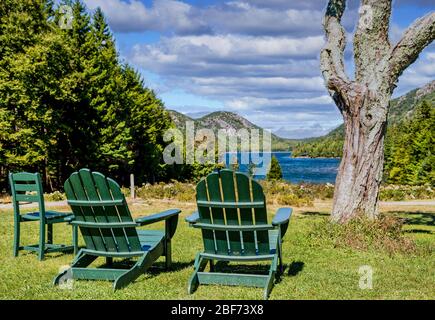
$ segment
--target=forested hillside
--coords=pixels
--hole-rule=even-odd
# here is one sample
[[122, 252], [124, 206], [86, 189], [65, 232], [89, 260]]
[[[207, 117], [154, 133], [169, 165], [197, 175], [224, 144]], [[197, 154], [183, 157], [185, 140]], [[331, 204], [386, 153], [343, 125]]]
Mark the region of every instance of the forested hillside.
[[163, 132], [173, 124], [161, 101], [144, 84], [138, 73], [119, 59], [113, 37], [102, 13], [99, 9], [90, 16], [81, 1], [61, 1], [72, 7], [73, 18], [71, 28], [60, 28], [59, 19], [65, 19], [64, 15], [52, 1], [18, 0], [1, 0], [0, 6], [0, 191], [7, 187], [7, 173], [11, 171], [23, 171], [40, 172], [48, 189], [59, 188], [72, 171], [85, 167], [100, 170], [124, 182], [130, 173], [135, 173], [140, 182], [160, 180], [166, 176], [161, 163], [163, 146]]
[[[386, 138], [384, 177], [387, 183], [406, 184], [427, 184], [435, 185], [435, 80], [420, 89], [414, 90], [399, 98], [392, 100]], [[293, 148], [292, 156], [325, 157], [341, 157], [344, 135], [343, 126], [340, 126], [325, 136], [300, 143]]]

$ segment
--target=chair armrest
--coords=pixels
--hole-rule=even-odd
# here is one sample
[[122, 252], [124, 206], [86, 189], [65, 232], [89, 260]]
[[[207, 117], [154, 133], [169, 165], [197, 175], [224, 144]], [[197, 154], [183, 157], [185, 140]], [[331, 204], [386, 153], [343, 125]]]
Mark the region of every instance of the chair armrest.
[[190, 224], [195, 224], [199, 219], [199, 215], [198, 211], [193, 212], [190, 216], [189, 216], [185, 218], [185, 221], [189, 223]]
[[287, 208], [281, 208], [277, 210], [272, 221], [272, 225], [276, 226], [284, 224], [289, 222], [292, 212], [292, 208], [285, 207]]
[[148, 216], [139, 217], [134, 221], [140, 226], [142, 226], [150, 224], [161, 221], [166, 220], [172, 217], [177, 216], [181, 213], [181, 210], [177, 209], [171, 209], [165, 211]]
[[70, 223], [75, 220], [75, 216], [73, 215], [70, 216], [65, 218], [65, 222]]

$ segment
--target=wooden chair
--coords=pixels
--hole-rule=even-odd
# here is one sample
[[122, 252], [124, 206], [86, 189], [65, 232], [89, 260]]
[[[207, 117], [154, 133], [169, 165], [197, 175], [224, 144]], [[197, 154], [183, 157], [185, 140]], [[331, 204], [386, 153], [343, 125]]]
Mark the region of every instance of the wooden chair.
[[[186, 219], [192, 227], [201, 229], [204, 247], [204, 251], [197, 254], [194, 266], [194, 272], [188, 283], [188, 293], [192, 294], [200, 284], [244, 285], [264, 288], [264, 299], [268, 298], [275, 279], [283, 272], [282, 253], [282, 239], [286, 232], [292, 212], [292, 208], [282, 208], [278, 210], [273, 219], [271, 224], [268, 224], [265, 197], [261, 185], [244, 174], [227, 170], [222, 170], [210, 174], [204, 179], [199, 182], [196, 188], [196, 195], [198, 211]], [[255, 274], [241, 274], [214, 272], [214, 260], [242, 262], [270, 260], [271, 264], [267, 275]], [[206, 265], [210, 261], [210, 272], [204, 272]]]
[[[166, 268], [171, 266], [171, 240], [177, 228], [178, 216], [181, 211], [177, 209], [173, 209], [133, 220], [125, 198], [116, 182], [100, 173], [91, 171], [87, 169], [83, 169], [78, 172], [73, 173], [66, 182], [64, 186], [68, 201], [75, 215], [75, 220], [71, 223], [79, 227], [86, 246], [80, 250], [72, 263], [71, 268], [60, 273], [54, 280], [55, 285], [62, 283], [70, 279], [83, 279], [106, 280], [114, 281], [113, 288], [117, 290], [126, 286], [141, 275], [161, 256], [165, 256]], [[118, 269], [112, 262], [112, 258], [135, 258], [139, 258], [130, 269]], [[165, 221], [165, 230], [138, 230], [136, 227], [152, 224], [159, 221]], [[105, 257], [109, 268], [86, 268], [99, 257]]]
[[[14, 242], [13, 253], [16, 258], [20, 250], [26, 250], [38, 252], [39, 261], [43, 259], [45, 254], [53, 252], [77, 251], [77, 230], [73, 225], [73, 245], [68, 246], [63, 244], [53, 244], [53, 224], [60, 223], [67, 223], [72, 217], [72, 213], [68, 213], [53, 211], [49, 211], [45, 209], [43, 190], [40, 175], [39, 173], [31, 173], [24, 172], [20, 173], [10, 173], [9, 178], [14, 211]], [[39, 222], [39, 243], [32, 245], [20, 246], [20, 224], [25, 222]], [[21, 215], [20, 206], [23, 202], [30, 203], [38, 203], [39, 210]]]

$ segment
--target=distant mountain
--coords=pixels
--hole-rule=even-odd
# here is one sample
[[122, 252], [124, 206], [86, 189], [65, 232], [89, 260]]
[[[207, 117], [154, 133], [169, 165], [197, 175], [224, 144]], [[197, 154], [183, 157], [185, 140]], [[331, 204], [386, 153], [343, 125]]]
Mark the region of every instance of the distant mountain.
[[[295, 145], [292, 150], [292, 155], [296, 157], [300, 156], [315, 157], [340, 157], [342, 154], [342, 150], [344, 139], [344, 125], [341, 125], [326, 135], [321, 137], [307, 139]], [[402, 121], [412, 118], [416, 106], [424, 100], [425, 100], [435, 108], [435, 80], [420, 88], [413, 90], [398, 98], [391, 100], [388, 121], [389, 126], [397, 124]]]
[[[241, 116], [231, 112], [221, 111], [211, 113], [199, 118], [195, 119], [174, 110], [169, 110], [170, 115], [176, 127], [182, 131], [185, 131], [185, 127], [186, 121], [190, 121], [194, 122], [195, 130], [206, 128], [213, 130], [216, 135], [219, 129], [225, 129], [235, 134], [239, 129], [248, 129], [246, 130], [256, 129], [260, 130], [260, 135], [263, 129], [249, 121]], [[297, 143], [297, 140], [287, 139], [279, 137], [272, 133], [272, 150], [289, 150], [289, 148]]]

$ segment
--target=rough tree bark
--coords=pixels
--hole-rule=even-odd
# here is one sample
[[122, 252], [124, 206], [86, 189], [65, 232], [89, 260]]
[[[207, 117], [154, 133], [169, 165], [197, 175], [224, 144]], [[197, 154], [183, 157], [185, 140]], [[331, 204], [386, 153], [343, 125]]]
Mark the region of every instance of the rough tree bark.
[[382, 178], [384, 155], [384, 140], [390, 99], [399, 77], [407, 67], [415, 61], [421, 51], [435, 39], [435, 13], [433, 12], [417, 20], [408, 28], [403, 37], [395, 46], [391, 45], [389, 39], [389, 21], [391, 12], [392, 0], [361, 0], [360, 15], [353, 42], [354, 46], [355, 76], [353, 80], [349, 79], [345, 72], [344, 63], [344, 53], [346, 45], [346, 33], [341, 24], [341, 19], [345, 10], [346, 0], [329, 0], [324, 21], [324, 27], [326, 35], [326, 43], [321, 52], [321, 69], [327, 89], [343, 116], [345, 129], [345, 140], [342, 158], [336, 182], [333, 208], [331, 217], [333, 221], [343, 223], [359, 214], [363, 214], [373, 219], [378, 213], [378, 204], [379, 190]]

